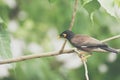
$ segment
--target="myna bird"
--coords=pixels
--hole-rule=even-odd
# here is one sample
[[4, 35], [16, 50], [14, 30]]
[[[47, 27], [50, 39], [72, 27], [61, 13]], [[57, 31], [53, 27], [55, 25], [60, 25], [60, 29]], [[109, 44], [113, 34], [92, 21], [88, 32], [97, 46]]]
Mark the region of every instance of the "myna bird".
[[98, 49], [99, 48], [106, 51], [114, 53], [118, 53], [118, 51], [117, 50], [110, 47], [106, 44], [101, 42], [101, 41], [98, 40], [92, 37], [85, 35], [78, 34], [74, 34], [72, 31], [68, 30], [65, 31], [60, 34], [60, 37], [65, 38], [75, 47], [80, 50], [87, 52], [92, 52], [93, 49]]

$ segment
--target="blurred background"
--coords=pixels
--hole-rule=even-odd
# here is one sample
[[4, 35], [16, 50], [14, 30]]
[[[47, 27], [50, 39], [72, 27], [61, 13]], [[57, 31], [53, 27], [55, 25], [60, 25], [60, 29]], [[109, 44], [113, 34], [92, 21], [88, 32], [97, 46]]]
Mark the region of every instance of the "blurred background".
[[[25, 55], [38, 54], [40, 54], [44, 52], [49, 52], [53, 51], [60, 50], [61, 47], [64, 41], [64, 39], [57, 39], [57, 35], [58, 35], [65, 30], [69, 28], [70, 23], [73, 10], [74, 2], [76, 0], [0, 0], [0, 60], [3, 60], [7, 58], [13, 58]], [[84, 68], [81, 61], [80, 60], [75, 54], [66, 54], [57, 56], [52, 57], [35, 59], [14, 63], [10, 64], [0, 65], [0, 80], [85, 80], [84, 72]], [[120, 34], [120, 1], [118, 0], [109, 0], [109, 2], [106, 0], [79, 0], [79, 4], [74, 26], [72, 30], [74, 33], [85, 34], [92, 36], [100, 40], [101, 40]], [[88, 65], [89, 74], [90, 80], [120, 80], [120, 55], [118, 54], [119, 55], [112, 53], [100, 53], [96, 52], [98, 53], [93, 53], [93, 55], [89, 58], [87, 63]], [[120, 48], [120, 39], [116, 39], [108, 42], [109, 45], [115, 48]], [[72, 47], [68, 42], [65, 48], [68, 49]]]

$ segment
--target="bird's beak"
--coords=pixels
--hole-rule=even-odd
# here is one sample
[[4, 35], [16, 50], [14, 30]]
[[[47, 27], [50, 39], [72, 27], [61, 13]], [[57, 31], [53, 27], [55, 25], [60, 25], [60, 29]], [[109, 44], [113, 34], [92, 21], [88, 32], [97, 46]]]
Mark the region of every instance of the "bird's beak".
[[60, 39], [62, 37], [58, 36], [57, 35], [57, 39]]

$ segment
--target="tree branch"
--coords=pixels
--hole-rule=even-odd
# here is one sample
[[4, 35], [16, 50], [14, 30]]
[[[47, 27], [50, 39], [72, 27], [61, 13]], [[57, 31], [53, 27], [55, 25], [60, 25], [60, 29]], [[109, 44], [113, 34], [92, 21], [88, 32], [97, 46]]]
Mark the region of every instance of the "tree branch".
[[[36, 58], [40, 58], [53, 56], [60, 55], [59, 52], [60, 51], [56, 51], [52, 52], [45, 53], [35, 54], [29, 55], [18, 57], [19, 58], [8, 59], [0, 61], [0, 64], [4, 64], [18, 62], [23, 61]], [[60, 54], [66, 54], [75, 52], [74, 51], [74, 49], [67, 49], [69, 50], [65, 50]]]

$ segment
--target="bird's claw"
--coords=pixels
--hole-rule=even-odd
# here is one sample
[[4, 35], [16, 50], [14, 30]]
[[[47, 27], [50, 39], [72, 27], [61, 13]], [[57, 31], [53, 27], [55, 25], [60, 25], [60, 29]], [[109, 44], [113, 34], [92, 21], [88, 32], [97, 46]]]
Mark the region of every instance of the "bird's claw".
[[87, 58], [85, 56], [81, 56], [81, 60], [87, 62]]
[[88, 52], [81, 51], [80, 53], [77, 49], [76, 47], [74, 50], [78, 55], [81, 59], [83, 61], [87, 62], [87, 57], [88, 59], [91, 55], [92, 54], [84, 55]]
[[92, 55], [89, 55], [85, 56], [81, 56], [81, 60], [87, 62], [87, 59]]

